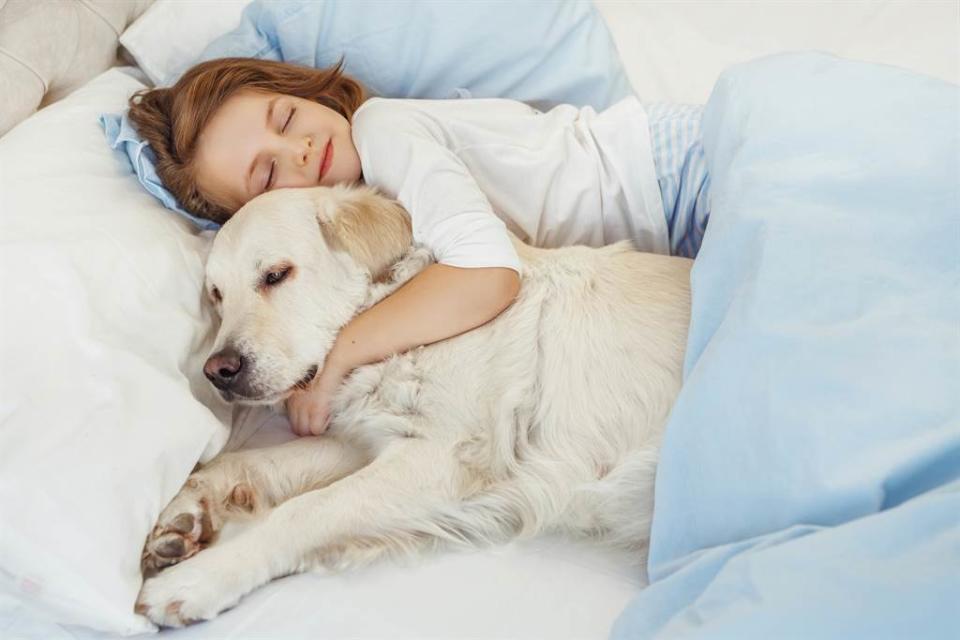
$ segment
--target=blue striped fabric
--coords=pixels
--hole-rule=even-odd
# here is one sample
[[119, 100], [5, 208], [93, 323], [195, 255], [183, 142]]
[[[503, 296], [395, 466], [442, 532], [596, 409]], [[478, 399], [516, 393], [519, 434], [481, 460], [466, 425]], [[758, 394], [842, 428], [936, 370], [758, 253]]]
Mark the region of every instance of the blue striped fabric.
[[657, 103], [644, 105], [648, 116], [653, 156], [669, 231], [671, 254], [694, 258], [699, 250], [710, 213], [709, 192], [710, 179], [707, 173], [701, 139], [700, 124], [703, 107], [699, 105], [687, 105]]

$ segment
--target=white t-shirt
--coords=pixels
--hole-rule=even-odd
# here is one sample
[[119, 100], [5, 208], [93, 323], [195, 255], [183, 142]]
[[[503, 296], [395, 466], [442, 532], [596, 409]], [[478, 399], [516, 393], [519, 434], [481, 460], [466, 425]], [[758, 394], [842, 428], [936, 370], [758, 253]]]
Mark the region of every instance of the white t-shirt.
[[400, 202], [411, 215], [414, 240], [431, 249], [439, 263], [462, 267], [508, 267], [520, 271], [520, 264], [506, 229], [533, 246], [554, 247], [581, 244], [595, 247], [630, 238], [639, 250], [669, 254], [669, 240], [650, 144], [647, 115], [637, 99], [627, 98], [603, 112], [563, 105], [542, 113], [522, 102], [501, 99], [405, 100], [373, 98], [364, 103], [352, 117], [352, 134], [361, 162], [365, 182]]

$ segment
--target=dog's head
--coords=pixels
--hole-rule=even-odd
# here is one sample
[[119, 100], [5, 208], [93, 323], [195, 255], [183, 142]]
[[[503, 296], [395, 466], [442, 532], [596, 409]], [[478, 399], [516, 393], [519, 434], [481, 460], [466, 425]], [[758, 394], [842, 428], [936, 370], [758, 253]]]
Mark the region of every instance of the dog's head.
[[216, 236], [206, 266], [206, 291], [221, 317], [221, 325], [211, 353], [204, 367], [204, 373], [227, 400], [260, 404], [276, 403], [312, 380], [322, 365], [339, 329], [350, 320], [364, 301], [371, 282], [394, 263], [411, 244], [410, 218], [400, 205], [363, 186], [274, 190], [250, 201], [227, 222]]

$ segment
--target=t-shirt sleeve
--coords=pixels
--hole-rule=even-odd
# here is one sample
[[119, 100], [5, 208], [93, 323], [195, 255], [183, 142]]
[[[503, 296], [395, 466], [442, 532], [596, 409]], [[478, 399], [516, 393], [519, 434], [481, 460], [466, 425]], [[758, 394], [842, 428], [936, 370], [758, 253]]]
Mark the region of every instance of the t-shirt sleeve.
[[445, 143], [447, 136], [441, 125], [406, 101], [371, 99], [357, 111], [352, 121], [352, 134], [361, 162], [365, 182], [400, 202], [411, 215], [414, 240], [430, 249], [438, 263], [459, 267], [505, 267], [520, 272], [520, 262], [504, 222], [494, 213], [491, 205], [464, 164]]

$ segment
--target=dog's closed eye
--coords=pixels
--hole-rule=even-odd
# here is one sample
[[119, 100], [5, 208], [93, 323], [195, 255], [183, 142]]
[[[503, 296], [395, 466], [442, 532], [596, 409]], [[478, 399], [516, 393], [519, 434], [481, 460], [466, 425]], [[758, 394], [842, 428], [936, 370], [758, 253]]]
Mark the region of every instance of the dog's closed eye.
[[294, 268], [289, 265], [284, 265], [266, 273], [263, 279], [263, 285], [266, 287], [272, 287], [277, 285], [287, 278]]

